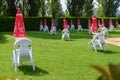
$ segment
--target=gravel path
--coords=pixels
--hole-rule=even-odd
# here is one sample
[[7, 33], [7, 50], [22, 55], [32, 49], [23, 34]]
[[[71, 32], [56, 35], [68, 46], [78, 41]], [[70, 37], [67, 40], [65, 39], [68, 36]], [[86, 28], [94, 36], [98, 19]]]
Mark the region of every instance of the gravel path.
[[105, 41], [106, 43], [118, 46], [120, 46], [120, 38], [109, 38], [105, 39]]

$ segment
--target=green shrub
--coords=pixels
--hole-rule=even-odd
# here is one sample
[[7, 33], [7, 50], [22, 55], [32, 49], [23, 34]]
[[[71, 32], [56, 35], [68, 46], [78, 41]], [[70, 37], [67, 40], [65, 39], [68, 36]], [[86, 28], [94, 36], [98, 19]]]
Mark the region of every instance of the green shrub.
[[[51, 24], [51, 22], [52, 18], [50, 17], [25, 17], [24, 19], [24, 23], [26, 31], [39, 31], [40, 21], [41, 20], [42, 20], [44, 25], [44, 19], [46, 19], [47, 23], [47, 24], [50, 30]], [[8, 31], [13, 32], [14, 28], [15, 21], [15, 17], [9, 17], [5, 18], [0, 18], [0, 32], [10, 32]], [[88, 23], [88, 19], [92, 19], [91, 18], [87, 18], [78, 17], [66, 17], [66, 18], [68, 22], [68, 24], [70, 24], [70, 20], [72, 19], [76, 29], [77, 29], [77, 22], [78, 18], [80, 19], [81, 24], [84, 29], [85, 29], [89, 28], [87, 27]], [[64, 17], [61, 17], [56, 19], [58, 22], [58, 24], [57, 29], [63, 29], [63, 21]], [[113, 21], [113, 25], [115, 25], [116, 18], [112, 18], [106, 17], [108, 18], [104, 18], [106, 28], [107, 27], [109, 27], [109, 19], [112, 19]], [[103, 18], [97, 18], [101, 20]], [[120, 21], [119, 19], [118, 21]]]

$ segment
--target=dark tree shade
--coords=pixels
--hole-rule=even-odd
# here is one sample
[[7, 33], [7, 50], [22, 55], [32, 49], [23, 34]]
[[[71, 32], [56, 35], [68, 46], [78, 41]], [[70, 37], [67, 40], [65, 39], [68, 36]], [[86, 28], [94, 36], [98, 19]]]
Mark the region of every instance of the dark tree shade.
[[8, 5], [8, 9], [7, 10], [8, 16], [15, 16], [16, 14], [16, 8], [14, 2], [16, 0], [7, 0]]
[[29, 0], [30, 8], [29, 12], [29, 16], [37, 16], [39, 12], [39, 8], [40, 2], [39, 1], [41, 0]]
[[116, 15], [116, 11], [117, 9], [120, 5], [120, 0], [101, 0], [103, 1], [99, 0], [98, 0], [99, 4], [103, 7], [103, 12], [105, 16], [110, 17], [114, 17]]
[[93, 4], [93, 0], [86, 0], [85, 4], [84, 5], [84, 10], [83, 15], [86, 17], [91, 17], [93, 14], [93, 9], [94, 5]]
[[81, 16], [82, 15], [83, 7], [85, 3], [85, 0], [67, 0], [67, 8], [71, 16]]

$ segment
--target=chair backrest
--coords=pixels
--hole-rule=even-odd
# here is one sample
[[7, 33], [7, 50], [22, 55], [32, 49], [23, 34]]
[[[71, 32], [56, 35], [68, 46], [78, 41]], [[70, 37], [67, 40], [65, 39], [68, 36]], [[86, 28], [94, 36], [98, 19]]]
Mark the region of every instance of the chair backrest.
[[103, 33], [99, 33], [99, 36], [98, 37], [101, 43], [104, 44], [105, 42], [104, 38], [104, 34]]
[[108, 34], [108, 31], [106, 27], [103, 27], [101, 31], [101, 33], [106, 34]]
[[54, 30], [52, 31], [56, 30], [56, 27], [55, 26], [50, 28], [52, 29], [50, 30]]
[[64, 29], [62, 32], [62, 34], [69, 34], [69, 30], [68, 29]]
[[15, 50], [19, 48], [20, 51], [23, 52], [27, 51], [31, 49], [32, 50], [33, 45], [31, 40], [27, 38], [20, 38], [16, 40], [14, 44], [14, 48]]
[[102, 33], [98, 33], [94, 35], [93, 40], [93, 41], [97, 39], [99, 39], [101, 44], [104, 44], [105, 42], [104, 38], [104, 34]]

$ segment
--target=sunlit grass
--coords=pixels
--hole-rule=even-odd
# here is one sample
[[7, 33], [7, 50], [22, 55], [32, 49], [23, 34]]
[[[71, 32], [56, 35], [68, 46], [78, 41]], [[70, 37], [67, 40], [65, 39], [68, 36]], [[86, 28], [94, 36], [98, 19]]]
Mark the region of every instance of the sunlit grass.
[[[17, 77], [24, 78], [24, 80], [31, 80], [29, 79], [36, 80], [94, 80], [99, 76], [99, 72], [98, 72], [91, 67], [92, 64], [98, 65], [108, 69], [108, 67], [107, 67], [109, 63], [118, 64], [120, 61], [120, 47], [115, 46], [107, 44], [105, 47], [107, 51], [105, 52], [101, 49], [99, 49], [97, 53], [95, 53], [92, 47], [93, 46], [88, 47], [88, 42], [91, 40], [92, 36], [93, 35], [88, 34], [87, 30], [85, 30], [82, 32], [77, 32], [76, 30], [70, 32], [71, 34], [70, 33], [71, 40], [69, 41], [62, 41], [61, 38], [61, 31], [59, 31], [58, 30], [57, 35], [50, 35], [50, 33], [46, 32], [47, 33], [36, 31], [27, 32], [27, 37], [31, 39], [33, 41], [34, 49], [34, 60], [36, 68], [36, 72], [32, 71], [32, 66], [31, 66], [26, 63], [22, 63], [24, 64], [20, 65], [19, 69], [17, 72]], [[12, 66], [12, 51], [14, 46], [14, 42], [13, 33], [11, 32], [1, 32], [0, 35], [0, 47], [1, 45], [0, 52], [0, 76], [4, 76], [7, 75], [8, 77], [15, 73], [14, 70], [14, 68]], [[109, 35], [106, 36], [106, 38], [113, 37], [120, 37], [120, 29], [117, 29], [114, 31], [109, 32]]]

